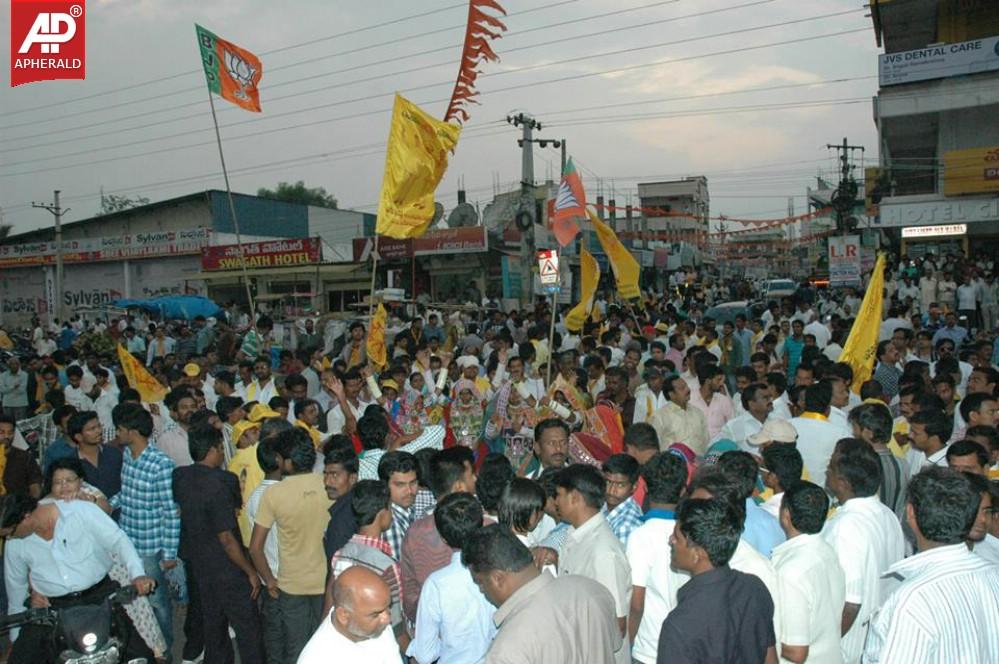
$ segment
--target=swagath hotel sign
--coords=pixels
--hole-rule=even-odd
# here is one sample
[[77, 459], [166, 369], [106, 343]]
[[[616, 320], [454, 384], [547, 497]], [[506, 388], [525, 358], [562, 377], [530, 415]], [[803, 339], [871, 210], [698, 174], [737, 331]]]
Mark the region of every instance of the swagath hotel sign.
[[[315, 264], [321, 262], [322, 248], [320, 237], [276, 240], [263, 242], [243, 243], [242, 249], [247, 268], [288, 267]], [[202, 249], [202, 268], [206, 271], [241, 269], [240, 245], [209, 246]]]

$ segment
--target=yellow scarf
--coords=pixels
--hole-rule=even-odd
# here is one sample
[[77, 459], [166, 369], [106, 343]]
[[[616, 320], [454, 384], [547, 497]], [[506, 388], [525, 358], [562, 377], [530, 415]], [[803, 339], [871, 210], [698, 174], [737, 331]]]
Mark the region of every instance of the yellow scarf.
[[828, 422], [828, 417], [820, 413], [807, 411], [802, 413], [801, 418], [805, 419], [809, 419]]

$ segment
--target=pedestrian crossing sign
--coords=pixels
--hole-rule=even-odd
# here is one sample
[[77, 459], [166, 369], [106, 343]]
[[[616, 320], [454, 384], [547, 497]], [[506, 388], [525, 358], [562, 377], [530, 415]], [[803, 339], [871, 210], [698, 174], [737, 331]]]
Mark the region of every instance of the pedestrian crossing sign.
[[541, 285], [555, 284], [559, 284], [559, 279], [558, 254], [556, 250], [543, 250], [538, 252], [538, 261]]

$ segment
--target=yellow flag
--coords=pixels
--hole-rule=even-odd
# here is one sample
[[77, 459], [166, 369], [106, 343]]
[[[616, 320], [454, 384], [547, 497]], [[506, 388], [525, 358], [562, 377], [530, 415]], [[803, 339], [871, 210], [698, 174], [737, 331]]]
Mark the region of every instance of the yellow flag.
[[162, 401], [169, 391], [151, 375], [143, 364], [127, 351], [123, 345], [117, 344], [117, 351], [122, 370], [128, 382], [129, 386], [138, 391], [143, 402], [150, 403]]
[[870, 282], [846, 343], [838, 361], [848, 363], [853, 370], [854, 377], [851, 387], [854, 392], [859, 394], [862, 384], [871, 379], [875, 360], [883, 311], [884, 277], [885, 255], [880, 253], [875, 264]]
[[449, 153], [456, 147], [462, 127], [434, 119], [414, 104], [396, 94], [386, 154], [384, 174], [376, 224], [376, 233], [399, 239], [418, 237], [424, 233], [432, 220], [434, 212], [434, 192], [447, 168]]
[[570, 310], [566, 316], [565, 323], [567, 328], [572, 331], [578, 331], [582, 329], [583, 325], [593, 306], [594, 298], [600, 275], [599, 265], [593, 256], [586, 249], [581, 249], [580, 262], [581, 281], [580, 302]]
[[387, 317], [387, 313], [383, 304], [379, 304], [374, 316], [371, 320], [366, 344], [367, 356], [369, 360], [377, 369], [387, 365], [387, 352], [385, 342], [385, 334]]
[[600, 220], [592, 210], [588, 210], [589, 217], [594, 226], [600, 243], [609, 260], [616, 281], [618, 294], [623, 299], [628, 300], [637, 299], [642, 295], [638, 285], [640, 268], [637, 262], [628, 250], [623, 246], [613, 230], [604, 224]]

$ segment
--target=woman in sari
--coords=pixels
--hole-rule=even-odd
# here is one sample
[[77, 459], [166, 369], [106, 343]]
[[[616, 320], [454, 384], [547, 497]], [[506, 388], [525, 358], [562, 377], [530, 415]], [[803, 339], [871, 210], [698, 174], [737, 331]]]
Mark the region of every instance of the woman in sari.
[[481, 393], [473, 381], [463, 378], [456, 382], [453, 388], [454, 397], [448, 409], [448, 426], [457, 445], [462, 445], [480, 453], [483, 451], [482, 439], [485, 420], [483, 402]]
[[510, 461], [514, 468], [520, 468], [526, 458], [533, 454], [534, 428], [539, 420], [538, 411], [522, 395], [511, 382], [507, 382], [499, 391], [486, 410], [484, 437], [490, 451], [504, 454]]

